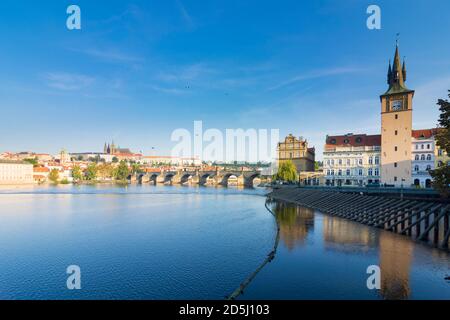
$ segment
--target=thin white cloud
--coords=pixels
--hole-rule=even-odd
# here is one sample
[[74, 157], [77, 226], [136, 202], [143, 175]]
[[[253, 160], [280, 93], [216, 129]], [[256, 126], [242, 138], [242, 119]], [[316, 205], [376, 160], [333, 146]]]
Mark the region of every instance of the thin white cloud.
[[176, 3], [182, 17], [186, 24], [189, 28], [193, 28], [194, 27], [194, 23], [192, 18], [191, 16], [188, 12], [185, 7], [180, 0], [177, 0]]
[[144, 60], [141, 58], [127, 53], [121, 52], [115, 49], [97, 49], [91, 48], [89, 49], [71, 49], [71, 51], [81, 53], [99, 59], [111, 62], [121, 62], [132, 63], [141, 62]]
[[271, 90], [276, 90], [286, 86], [288, 86], [298, 82], [308, 80], [325, 77], [332, 76], [340, 75], [357, 73], [362, 72], [367, 70], [365, 69], [353, 67], [336, 67], [334, 68], [316, 70], [303, 74], [298, 75], [280, 83], [273, 86], [268, 89]]
[[95, 82], [95, 78], [85, 75], [60, 72], [52, 72], [44, 75], [47, 85], [52, 88], [67, 91], [72, 91], [81, 89], [89, 86]]

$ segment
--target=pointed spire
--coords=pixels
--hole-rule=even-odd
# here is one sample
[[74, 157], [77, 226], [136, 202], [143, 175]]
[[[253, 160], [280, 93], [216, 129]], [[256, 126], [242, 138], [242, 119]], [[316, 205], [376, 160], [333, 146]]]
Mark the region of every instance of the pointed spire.
[[389, 60], [389, 64], [387, 78], [387, 83], [390, 85], [392, 81], [392, 75], [391, 60]]
[[406, 59], [404, 56], [403, 60], [402, 71], [403, 79], [405, 82], [407, 78], [406, 74], [407, 76], [406, 67]]

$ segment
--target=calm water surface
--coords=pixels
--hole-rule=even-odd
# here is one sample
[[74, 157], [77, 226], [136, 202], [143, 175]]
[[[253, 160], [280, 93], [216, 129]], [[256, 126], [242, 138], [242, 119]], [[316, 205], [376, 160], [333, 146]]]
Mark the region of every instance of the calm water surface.
[[[60, 187], [0, 188], [0, 299], [221, 299], [232, 292], [262, 261], [273, 246], [276, 228], [275, 220], [264, 207], [264, 189], [254, 189], [133, 186], [125, 188], [108, 186], [58, 186]], [[450, 299], [450, 282], [443, 280], [450, 272], [450, 255], [387, 232], [369, 228], [352, 222], [320, 214], [309, 209], [274, 203], [273, 207], [281, 227], [281, 238], [276, 258], [260, 272], [241, 299], [367, 299], [400, 298], [425, 299], [429, 298]], [[382, 272], [382, 290], [369, 291], [366, 286], [366, 267], [373, 264], [380, 265]], [[66, 287], [66, 267], [74, 264], [81, 267], [82, 290], [69, 291]]]

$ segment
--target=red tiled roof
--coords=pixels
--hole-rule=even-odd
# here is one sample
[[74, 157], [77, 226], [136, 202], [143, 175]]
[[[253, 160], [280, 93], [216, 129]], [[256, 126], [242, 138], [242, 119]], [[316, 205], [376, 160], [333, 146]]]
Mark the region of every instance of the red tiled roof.
[[416, 139], [428, 139], [437, 134], [438, 130], [438, 128], [434, 128], [430, 129], [426, 129], [416, 130], [412, 130], [412, 137]]
[[35, 167], [34, 169], [33, 167], [33, 172], [37, 172], [35, 173], [42, 172], [48, 172], [50, 171], [49, 168], [45, 167]]
[[326, 143], [325, 147], [346, 146], [358, 147], [363, 146], [381, 146], [381, 135], [377, 135], [355, 134], [346, 134], [348, 135], [331, 136], [327, 136]]

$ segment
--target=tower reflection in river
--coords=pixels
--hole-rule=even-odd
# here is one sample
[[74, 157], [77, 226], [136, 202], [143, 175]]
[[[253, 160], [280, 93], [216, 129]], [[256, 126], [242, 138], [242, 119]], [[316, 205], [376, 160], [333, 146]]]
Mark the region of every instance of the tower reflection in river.
[[327, 215], [315, 214], [314, 210], [282, 202], [276, 202], [274, 207], [280, 228], [280, 238], [288, 249], [292, 251], [305, 245], [308, 235], [314, 233], [314, 224], [318, 225], [317, 230], [322, 231], [324, 254], [329, 250], [351, 255], [375, 255], [374, 264], [379, 264], [381, 271], [381, 288], [378, 293], [385, 299], [407, 299], [410, 295], [410, 266], [412, 262], [414, 244], [410, 239], [385, 231], [373, 228], [351, 221]]
[[413, 250], [413, 243], [408, 239], [392, 233], [360, 225], [360, 224], [335, 217], [324, 215], [323, 222], [324, 238], [325, 248], [351, 253], [364, 252], [378, 248], [379, 258], [379, 265], [381, 272], [381, 287], [380, 294], [385, 299], [405, 299], [409, 297], [410, 293], [409, 281], [410, 273], [410, 267]]
[[303, 245], [309, 232], [313, 231], [314, 227], [314, 211], [308, 208], [300, 207], [286, 203], [278, 202], [276, 205], [275, 210], [280, 229], [280, 238], [291, 252], [297, 245]]

